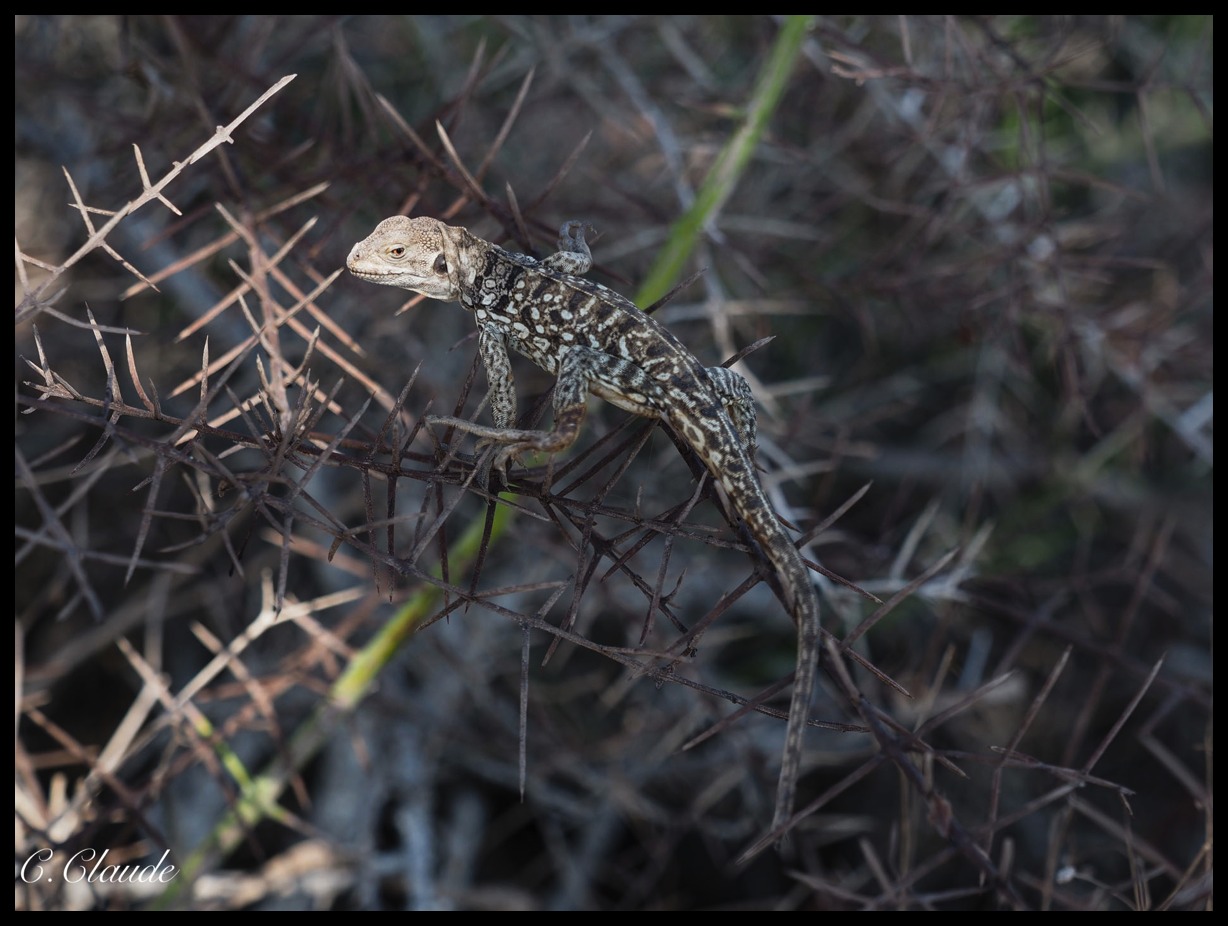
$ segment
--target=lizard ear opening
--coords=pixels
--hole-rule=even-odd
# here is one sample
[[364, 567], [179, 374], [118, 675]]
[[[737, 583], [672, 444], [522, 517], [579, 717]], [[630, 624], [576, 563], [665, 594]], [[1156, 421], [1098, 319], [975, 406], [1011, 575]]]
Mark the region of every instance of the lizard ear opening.
[[448, 270], [447, 260], [444, 254], [440, 253], [436, 258], [433, 265], [434, 272], [442, 276], [447, 274]]

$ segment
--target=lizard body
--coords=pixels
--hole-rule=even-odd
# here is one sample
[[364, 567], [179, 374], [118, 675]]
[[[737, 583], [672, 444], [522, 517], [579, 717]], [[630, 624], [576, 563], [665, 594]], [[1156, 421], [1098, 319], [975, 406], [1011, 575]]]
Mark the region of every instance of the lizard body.
[[[540, 260], [508, 252], [467, 232], [426, 217], [395, 216], [381, 222], [370, 236], [353, 246], [346, 264], [361, 279], [414, 291], [444, 301], [457, 301], [476, 317], [481, 353], [489, 384], [493, 429], [452, 417], [432, 417], [429, 423], [449, 425], [500, 446], [496, 466], [525, 451], [558, 452], [574, 443], [585, 416], [587, 396], [590, 392], [633, 414], [665, 420], [702, 460], [772, 565], [798, 631], [797, 663], [772, 829], [782, 828], [791, 814], [818, 657], [819, 603], [808, 569], [764, 493], [754, 469], [755, 417], [749, 386], [741, 376], [723, 367], [705, 367], [673, 334], [623, 296], [582, 276], [592, 265], [582, 223], [568, 222], [560, 231], [558, 252]], [[558, 378], [554, 396], [555, 426], [551, 432], [515, 429], [516, 399], [508, 349], [512, 348]]]

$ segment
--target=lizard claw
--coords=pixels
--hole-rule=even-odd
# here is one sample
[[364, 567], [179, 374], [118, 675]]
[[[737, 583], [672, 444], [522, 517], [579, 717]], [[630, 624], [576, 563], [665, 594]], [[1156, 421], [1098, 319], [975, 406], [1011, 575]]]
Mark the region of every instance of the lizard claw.
[[519, 456], [527, 450], [522, 444], [503, 444], [490, 439], [482, 439], [477, 442], [475, 449], [480, 453], [491, 451], [488, 469], [497, 476], [504, 487], [511, 487], [507, 476], [508, 464], [519, 465]]

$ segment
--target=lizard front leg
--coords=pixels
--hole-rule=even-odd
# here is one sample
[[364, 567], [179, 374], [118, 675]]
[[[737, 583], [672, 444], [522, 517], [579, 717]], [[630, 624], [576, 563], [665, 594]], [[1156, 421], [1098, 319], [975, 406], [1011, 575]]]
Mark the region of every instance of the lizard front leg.
[[585, 238], [585, 232], [594, 230], [590, 224], [576, 220], [569, 220], [562, 225], [559, 232], [557, 252], [539, 261], [540, 264], [550, 269], [574, 275], [582, 276], [592, 267], [591, 252]]
[[515, 423], [517, 402], [514, 376], [503, 329], [493, 324], [487, 324], [480, 328], [478, 333], [479, 353], [482, 359], [488, 382], [488, 401], [496, 427], [500, 429], [511, 429]]
[[[493, 428], [478, 425], [468, 420], [451, 416], [428, 416], [427, 424], [451, 427], [462, 432], [474, 434], [480, 438], [479, 449], [485, 444], [494, 443], [499, 444], [506, 443], [500, 436], [510, 433], [515, 422], [517, 401], [514, 376], [503, 330], [496, 325], [488, 324], [481, 327], [478, 332], [479, 350], [488, 380], [488, 402], [495, 424]], [[500, 452], [493, 464], [499, 472], [503, 472], [510, 454]]]

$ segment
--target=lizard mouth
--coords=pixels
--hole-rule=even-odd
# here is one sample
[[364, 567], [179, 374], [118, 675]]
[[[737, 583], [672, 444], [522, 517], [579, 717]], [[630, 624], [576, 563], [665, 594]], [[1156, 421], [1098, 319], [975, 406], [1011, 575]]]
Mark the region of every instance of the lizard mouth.
[[349, 267], [350, 274], [365, 281], [385, 285], [391, 285], [416, 290], [418, 285], [425, 285], [426, 280], [407, 279], [405, 274], [401, 273], [397, 274], [357, 269], [353, 267]]
[[364, 280], [378, 283], [388, 281], [389, 275], [376, 272], [361, 270], [349, 267], [350, 273], [355, 276]]

